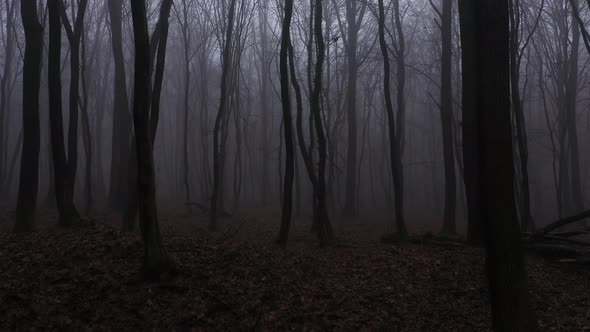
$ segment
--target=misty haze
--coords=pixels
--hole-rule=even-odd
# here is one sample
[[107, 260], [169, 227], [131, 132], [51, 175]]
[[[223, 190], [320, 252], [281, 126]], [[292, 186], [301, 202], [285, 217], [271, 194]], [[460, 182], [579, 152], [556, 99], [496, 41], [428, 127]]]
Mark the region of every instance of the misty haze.
[[0, 0], [0, 330], [358, 331], [590, 331], [590, 0]]

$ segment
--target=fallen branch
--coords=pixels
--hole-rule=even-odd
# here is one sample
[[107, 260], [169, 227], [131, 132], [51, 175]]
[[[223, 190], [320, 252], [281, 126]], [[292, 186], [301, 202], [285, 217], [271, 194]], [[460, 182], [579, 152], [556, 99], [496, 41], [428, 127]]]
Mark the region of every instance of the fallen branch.
[[590, 231], [586, 230], [582, 230], [578, 231], [573, 231], [567, 232], [553, 233], [550, 235], [561, 237], [566, 237], [566, 238], [578, 236], [590, 236]]
[[572, 245], [549, 244], [537, 243], [527, 245], [528, 249], [538, 252], [542, 254], [556, 256], [573, 256], [577, 258], [580, 257], [590, 257], [590, 249], [584, 247], [580, 247]]
[[590, 247], [590, 242], [572, 239], [564, 237], [562, 237], [551, 235], [544, 235], [543, 238], [548, 240], [564, 242], [564, 243], [568, 243], [581, 246], [586, 246]]
[[580, 213], [576, 215], [561, 219], [554, 222], [538, 230], [533, 236], [534, 238], [543, 236], [558, 228], [577, 222], [583, 219], [590, 218], [590, 209]]

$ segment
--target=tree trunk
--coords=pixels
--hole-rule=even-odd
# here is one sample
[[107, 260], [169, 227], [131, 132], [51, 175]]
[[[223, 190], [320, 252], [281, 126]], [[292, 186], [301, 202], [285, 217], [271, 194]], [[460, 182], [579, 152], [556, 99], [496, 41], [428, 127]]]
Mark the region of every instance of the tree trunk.
[[[15, 11], [16, 5], [14, 1], [6, 1], [7, 8], [5, 8], [7, 16], [6, 21], [6, 31], [4, 55], [4, 67], [1, 80], [0, 81], [0, 132], [0, 150], [7, 151], [8, 149], [7, 143], [4, 137], [9, 138], [4, 132], [7, 128], [5, 124], [8, 121], [6, 116], [11, 102], [11, 89], [9, 85], [12, 77], [13, 63], [15, 52], [15, 35], [12, 31], [14, 22], [13, 19]], [[4, 183], [9, 180], [6, 176], [7, 166], [8, 161], [6, 153], [0, 153], [0, 200], [6, 200], [8, 197], [8, 186], [3, 186]]]
[[479, 65], [477, 55], [477, 50], [476, 45], [478, 37], [475, 30], [477, 25], [475, 13], [475, 3], [471, 0], [459, 0], [459, 14], [461, 34], [462, 52], [462, 106], [462, 131], [464, 174], [465, 189], [467, 201], [468, 219], [467, 239], [470, 244], [474, 245], [478, 245], [482, 244], [483, 238], [482, 226], [479, 213], [479, 199], [478, 195], [479, 179], [477, 173], [477, 157], [479, 142], [479, 137], [477, 127], [478, 120], [477, 105], [478, 86], [477, 85], [477, 70]]
[[510, 60], [511, 82], [511, 93], [512, 105], [516, 129], [516, 138], [518, 150], [519, 160], [518, 166], [522, 180], [521, 186], [522, 188], [521, 227], [523, 231], [528, 231], [534, 228], [530, 204], [530, 188], [528, 170], [528, 146], [525, 121], [523, 106], [523, 102], [520, 91], [520, 73], [519, 44], [520, 40], [519, 33], [520, 17], [517, 16], [520, 10], [517, 6], [521, 3], [512, 1], [510, 5], [510, 18], [511, 22], [510, 33]]
[[357, 51], [358, 45], [358, 26], [356, 25], [357, 19], [357, 1], [347, 0], [346, 4], [347, 30], [347, 43], [346, 47], [347, 65], [347, 89], [346, 102], [348, 133], [346, 180], [344, 209], [343, 214], [348, 217], [355, 217], [358, 215], [357, 206], [357, 163], [357, 151], [358, 135], [356, 110], [357, 98], [357, 90], [358, 72], [359, 68]]
[[184, 110], [183, 129], [183, 178], [185, 194], [185, 203], [189, 208], [190, 213], [190, 205], [188, 204], [191, 200], [190, 189], [188, 146], [189, 116], [189, 95], [191, 75], [190, 70], [190, 56], [189, 52], [190, 44], [190, 38], [188, 16], [188, 10], [186, 0], [182, 0], [182, 4], [183, 8], [181, 26], [182, 32], [184, 64], [184, 78], [183, 105]]
[[270, 157], [270, 141], [268, 132], [270, 127], [269, 96], [269, 85], [271, 60], [269, 59], [268, 36], [268, 10], [266, 2], [261, 2], [259, 6], [260, 43], [260, 57], [261, 69], [260, 73], [261, 91], [260, 97], [261, 107], [261, 146], [262, 150], [261, 161], [261, 189], [260, 193], [262, 206], [264, 207], [268, 204], [269, 174], [270, 176], [268, 161]]
[[129, 155], [135, 153], [127, 149], [130, 145], [131, 119], [129, 109], [126, 79], [125, 62], [123, 50], [122, 29], [122, 1], [118, 0], [108, 0], [111, 28], [111, 39], [114, 63], [114, 97], [112, 130], [111, 158], [109, 186], [109, 206], [114, 209], [120, 211], [127, 206], [126, 202], [128, 195], [128, 180], [127, 167], [122, 166], [128, 161]]
[[222, 128], [222, 123], [225, 116], [227, 104], [228, 80], [230, 65], [232, 41], [234, 26], [234, 21], [236, 5], [236, 0], [231, 0], [224, 46], [223, 54], [220, 103], [214, 126], [213, 153], [213, 169], [214, 173], [213, 180], [213, 191], [211, 197], [210, 220], [209, 229], [216, 232], [217, 226], [217, 215], [219, 206], [220, 194], [222, 185], [223, 163], [222, 159], [223, 155], [222, 150], [223, 147], [219, 147], [220, 132]]
[[[379, 12], [378, 24], [379, 34], [379, 39], [384, 68], [383, 79], [385, 103], [388, 121], [390, 153], [391, 163], [391, 172], [393, 181], [393, 185], [395, 193], [394, 202], [394, 208], [396, 219], [397, 230], [400, 237], [405, 238], [407, 235], [407, 231], [404, 218], [403, 195], [403, 184], [401, 154], [399, 142], [397, 138], [400, 133], [396, 129], [396, 121], [393, 109], [393, 105], [391, 97], [390, 76], [390, 66], [388, 48], [385, 36], [385, 12], [383, 0], [378, 0]], [[398, 121], [402, 121], [398, 117]]]
[[32, 230], [34, 226], [38, 191], [39, 158], [40, 142], [39, 99], [43, 34], [43, 28], [39, 21], [35, 0], [21, 0], [21, 14], [25, 37], [25, 50], [23, 72], [23, 139], [17, 207], [16, 212], [16, 221], [14, 231], [19, 232], [27, 232]]
[[73, 202], [67, 194], [68, 183], [70, 179], [67, 168], [67, 160], [64, 141], [62, 106], [61, 65], [61, 31], [60, 4], [59, 0], [48, 0], [48, 5], [49, 29], [48, 63], [49, 110], [50, 122], [51, 144], [53, 160], [53, 170], [55, 190], [54, 189], [55, 199], [59, 213], [59, 224], [65, 226], [70, 226], [75, 220], [77, 214]]
[[313, 89], [310, 100], [310, 110], [313, 115], [315, 129], [318, 141], [319, 157], [317, 182], [315, 191], [317, 200], [317, 228], [320, 246], [326, 246], [333, 236], [333, 233], [327, 209], [326, 194], [326, 171], [327, 145], [321, 109], [321, 100], [323, 65], [325, 58], [325, 43], [323, 37], [322, 31], [323, 11], [322, 0], [316, 0], [315, 5], [314, 30], [314, 35], [317, 48], [316, 51], [316, 60], [314, 77], [313, 82]]
[[80, 45], [83, 27], [84, 17], [86, 12], [87, 0], [81, 0], [78, 5], [76, 17], [72, 18], [73, 22], [73, 26], [70, 24], [64, 3], [60, 1], [60, 11], [62, 23], [69, 41], [70, 47], [70, 71], [69, 102], [68, 152], [67, 165], [67, 173], [68, 179], [66, 183], [65, 190], [66, 199], [73, 202], [74, 198], [78, 159], [78, 139], [79, 133], [78, 129], [79, 119], [79, 99], [80, 77]]
[[[477, 110], [476, 128], [470, 129], [477, 131], [480, 139], [477, 154], [477, 175], [480, 181], [477, 188], [480, 199], [478, 214], [484, 228], [484, 241], [486, 248], [486, 257], [487, 271], [490, 287], [493, 329], [497, 331], [536, 331], [538, 326], [530, 305], [526, 272], [524, 259], [520, 244], [520, 233], [514, 191], [514, 156], [512, 148], [512, 135], [510, 105], [510, 79], [508, 2], [489, 0], [484, 0], [472, 3], [471, 10], [462, 14], [471, 16], [475, 23], [474, 43], [463, 43], [463, 50], [468, 49], [467, 56], [476, 56], [477, 65], [475, 73], [477, 90], [476, 101], [477, 108], [463, 110], [473, 112]], [[473, 70], [473, 67], [465, 67], [464, 71]]]
[[453, 136], [453, 120], [454, 122], [452, 99], [452, 19], [452, 0], [442, 0], [442, 41], [441, 72], [441, 107], [442, 133], [444, 164], [445, 180], [445, 194], [444, 217], [442, 232], [449, 234], [456, 234], [456, 179]]
[[576, 112], [577, 105], [578, 77], [578, 64], [580, 36], [580, 28], [577, 21], [573, 18], [572, 27], [572, 34], [571, 53], [569, 61], [569, 72], [567, 86], [566, 116], [569, 147], [569, 157], [570, 177], [569, 177], [571, 192], [571, 206], [572, 210], [567, 213], [580, 213], [583, 209], [583, 199], [581, 186], [580, 167]]
[[136, 140], [138, 180], [138, 189], [139, 215], [142, 238], [144, 242], [144, 249], [143, 271], [146, 278], [159, 278], [161, 273], [171, 271], [172, 263], [167, 254], [162, 241], [159, 228], [157, 212], [155, 175], [152, 144], [152, 136], [150, 132], [150, 65], [150, 45], [146, 12], [145, 1], [131, 1], [131, 6], [135, 44], [135, 80], [133, 111], [133, 115]]
[[283, 201], [281, 223], [281, 227], [279, 233], [278, 243], [284, 247], [287, 242], [292, 214], [292, 205], [293, 201], [292, 197], [294, 173], [294, 148], [292, 126], [291, 108], [288, 55], [290, 42], [290, 28], [293, 10], [293, 0], [287, 0], [285, 4], [285, 15], [282, 28], [281, 44], [280, 49], [280, 78], [282, 105], [284, 133], [285, 143], [286, 159], [283, 192]]

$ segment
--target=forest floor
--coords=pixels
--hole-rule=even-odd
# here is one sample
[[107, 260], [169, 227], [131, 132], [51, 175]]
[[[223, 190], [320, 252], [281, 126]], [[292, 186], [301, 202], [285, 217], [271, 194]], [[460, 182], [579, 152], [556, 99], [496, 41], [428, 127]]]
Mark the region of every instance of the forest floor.
[[[55, 214], [46, 212], [40, 216], [41, 224], [34, 234], [18, 235], [10, 233], [12, 216], [0, 217], [0, 330], [50, 329], [55, 330], [171, 330], [247, 330], [280, 331], [286, 330], [476, 331], [490, 331], [489, 295], [485, 278], [483, 253], [480, 249], [410, 244], [388, 245], [380, 243], [378, 230], [369, 231], [362, 223], [340, 223], [338, 244], [324, 249], [318, 248], [316, 239], [309, 232], [309, 222], [296, 220], [287, 250], [279, 249], [273, 243], [276, 232], [276, 216], [246, 216], [232, 221], [218, 234], [207, 233], [205, 216], [187, 217], [186, 213], [163, 213], [162, 226], [165, 245], [181, 271], [176, 277], [158, 282], [143, 282], [139, 275], [142, 245], [137, 234], [123, 234], [118, 231], [117, 218], [112, 215], [95, 216], [82, 226], [68, 230], [55, 227]], [[528, 268], [532, 300], [543, 331], [590, 331], [590, 268], [564, 264], [534, 256], [528, 256]]]

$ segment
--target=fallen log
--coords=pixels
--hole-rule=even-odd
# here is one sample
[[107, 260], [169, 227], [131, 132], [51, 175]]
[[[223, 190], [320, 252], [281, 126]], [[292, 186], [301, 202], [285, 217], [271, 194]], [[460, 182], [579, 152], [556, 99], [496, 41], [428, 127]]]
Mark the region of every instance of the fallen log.
[[558, 241], [560, 242], [572, 244], [580, 246], [586, 246], [590, 247], [590, 242], [573, 239], [551, 235], [543, 235], [542, 238], [545, 239], [552, 241]]
[[559, 228], [579, 221], [590, 217], [590, 209], [580, 213], [576, 215], [564, 218], [556, 221], [540, 229], [533, 234], [533, 238], [541, 237], [549, 233], [554, 230]]
[[565, 238], [580, 236], [590, 236], [590, 231], [586, 230], [582, 230], [578, 231], [573, 231], [567, 232], [553, 233], [550, 235], [561, 237], [567, 237]]
[[552, 244], [538, 243], [527, 244], [528, 249], [545, 255], [565, 257], [585, 258], [590, 257], [590, 249], [586, 247], [581, 247], [573, 245]]

